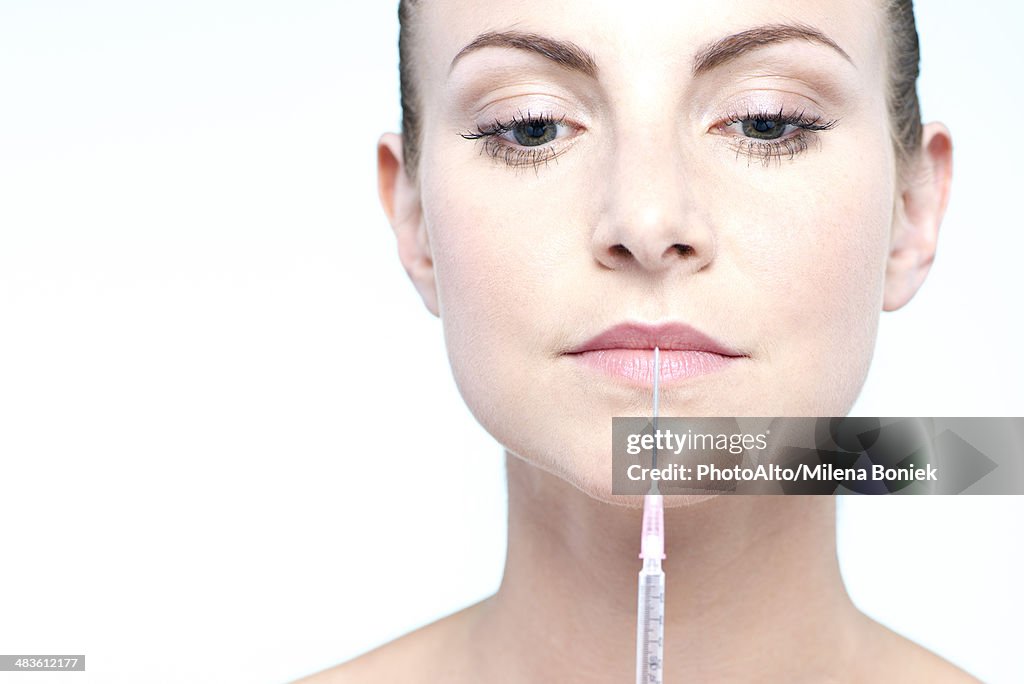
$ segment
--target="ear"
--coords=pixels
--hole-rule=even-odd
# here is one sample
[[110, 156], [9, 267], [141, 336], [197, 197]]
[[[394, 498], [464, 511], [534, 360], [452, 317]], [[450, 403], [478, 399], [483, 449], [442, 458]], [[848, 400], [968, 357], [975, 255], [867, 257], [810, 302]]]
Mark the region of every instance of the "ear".
[[396, 236], [400, 261], [427, 307], [435, 316], [439, 316], [437, 292], [432, 255], [426, 230], [422, 218], [422, 211], [418, 186], [409, 178], [404, 165], [402, 135], [387, 133], [380, 138], [377, 148], [378, 166], [378, 190], [381, 203]]
[[921, 148], [906, 181], [901, 183], [900, 193], [895, 206], [892, 237], [886, 272], [883, 311], [894, 311], [904, 306], [917, 292], [929, 271], [935, 256], [939, 228], [947, 207], [952, 177], [952, 142], [949, 130], [942, 123], [930, 123], [924, 127]]

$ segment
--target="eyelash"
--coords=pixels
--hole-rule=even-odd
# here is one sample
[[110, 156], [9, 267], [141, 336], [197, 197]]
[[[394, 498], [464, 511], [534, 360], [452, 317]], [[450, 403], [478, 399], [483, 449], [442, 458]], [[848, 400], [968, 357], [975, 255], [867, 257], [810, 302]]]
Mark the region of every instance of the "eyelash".
[[[813, 117], [806, 115], [804, 110], [788, 113], [781, 107], [778, 112], [770, 113], [765, 109], [733, 114], [715, 126], [723, 129], [734, 124], [746, 121], [769, 121], [786, 126], [795, 126], [798, 130], [797, 134], [775, 140], [761, 140], [740, 136], [735, 144], [737, 160], [741, 154], [746, 154], [749, 159], [760, 159], [766, 167], [774, 160], [780, 163], [784, 156], [791, 160], [808, 149], [815, 132], [831, 130], [839, 123], [838, 119], [823, 121], [823, 117]], [[549, 143], [533, 147], [518, 147], [502, 140], [500, 136], [524, 125], [544, 127], [551, 125], [563, 125], [566, 117], [557, 118], [549, 114], [536, 115], [519, 113], [507, 121], [495, 120], [487, 126], [477, 126], [475, 130], [459, 134], [466, 140], [484, 140], [481, 151], [511, 167], [533, 166], [536, 170], [562, 154], [566, 148], [553, 146]]]
[[832, 130], [839, 123], [839, 119], [827, 120], [820, 116], [813, 117], [807, 115], [803, 109], [798, 112], [787, 112], [781, 107], [777, 112], [771, 113], [764, 109], [752, 112], [748, 110], [743, 114], [733, 114], [715, 128], [723, 128], [745, 121], [769, 121], [786, 126], [795, 126], [798, 130], [794, 135], [776, 140], [759, 140], [747, 137], [739, 137], [735, 144], [737, 160], [740, 154], [746, 154], [750, 160], [759, 158], [766, 167], [774, 160], [780, 163], [783, 157], [787, 157], [791, 160], [808, 149], [812, 140], [819, 141], [814, 135], [815, 132]]
[[473, 131], [460, 134], [462, 138], [469, 140], [484, 140], [481, 152], [489, 154], [493, 159], [504, 161], [509, 167], [518, 167], [533, 166], [536, 170], [561, 154], [564, 150], [549, 144], [532, 147], [516, 147], [507, 142], [502, 142], [499, 136], [512, 131], [521, 126], [527, 125], [545, 127], [549, 125], [564, 125], [566, 117], [557, 118], [549, 114], [533, 115], [529, 112], [525, 114], [520, 112], [509, 121], [495, 120], [487, 126], [479, 126]]

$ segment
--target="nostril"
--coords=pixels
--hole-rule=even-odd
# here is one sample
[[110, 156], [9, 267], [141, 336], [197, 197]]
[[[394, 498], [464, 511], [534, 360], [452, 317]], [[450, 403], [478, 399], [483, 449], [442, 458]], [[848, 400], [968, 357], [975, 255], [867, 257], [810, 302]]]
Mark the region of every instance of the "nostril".
[[686, 256], [694, 252], [694, 248], [689, 245], [681, 244], [677, 243], [672, 246], [680, 256]]
[[628, 248], [621, 244], [616, 244], [610, 248], [610, 252], [615, 255], [627, 256], [631, 256], [631, 252]]

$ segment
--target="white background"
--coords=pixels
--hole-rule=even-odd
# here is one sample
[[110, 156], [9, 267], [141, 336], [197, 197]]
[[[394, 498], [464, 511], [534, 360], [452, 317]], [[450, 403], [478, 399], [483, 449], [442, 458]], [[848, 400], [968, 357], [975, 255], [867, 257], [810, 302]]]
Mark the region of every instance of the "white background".
[[[439, 322], [427, 314], [399, 265], [389, 227], [376, 203], [374, 141], [399, 125], [395, 2], [207, 0], [93, 2], [0, 0], [0, 653], [87, 653], [86, 674], [0, 675], [0, 682], [283, 682], [344, 660], [494, 592], [505, 553], [501, 449], [471, 419], [450, 378]], [[955, 131], [956, 181], [935, 267], [923, 290], [905, 310], [884, 316], [872, 372], [854, 413], [864, 415], [1023, 415], [1023, 365], [1021, 187], [1021, 4], [926, 1], [918, 7], [924, 66], [921, 91], [926, 119], [941, 118]], [[901, 498], [841, 501], [840, 552], [851, 594], [866, 612], [991, 682], [1020, 681], [1024, 561], [1019, 539], [1024, 507], [1020, 497]], [[463, 536], [479, 541], [480, 556], [455, 566]], [[381, 478], [373, 470], [386, 454], [403, 467], [403, 475]]]

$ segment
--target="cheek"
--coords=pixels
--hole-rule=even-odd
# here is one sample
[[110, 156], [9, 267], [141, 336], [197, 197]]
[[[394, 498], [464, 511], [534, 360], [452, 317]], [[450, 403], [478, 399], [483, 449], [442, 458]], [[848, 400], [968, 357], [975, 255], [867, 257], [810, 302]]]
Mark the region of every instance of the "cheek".
[[[622, 415], [627, 406], [621, 402], [602, 404], [573, 384], [562, 352], [594, 332], [593, 326], [604, 317], [594, 302], [613, 301], [606, 288], [618, 285], [618, 278], [595, 279], [596, 263], [588, 250], [587, 213], [593, 210], [594, 201], [577, 175], [557, 182], [547, 175], [496, 169], [483, 182], [488, 192], [473, 191], [482, 183], [478, 173], [453, 165], [431, 177], [422, 195], [432, 250], [447, 352], [456, 384], [473, 416], [505, 449], [555, 473], [594, 495], [607, 489], [610, 478], [607, 445], [611, 443], [611, 415]], [[641, 414], [640, 408], [623, 415]]]
[[886, 154], [881, 149], [871, 162], [862, 157], [861, 168], [822, 169], [807, 186], [790, 185], [784, 194], [755, 203], [757, 209], [732, 210], [730, 224], [737, 226], [737, 231], [725, 231], [725, 253], [736, 256], [734, 265], [751, 288], [749, 301], [758, 302], [761, 310], [750, 316], [760, 330], [760, 351], [776, 381], [770, 386], [774, 405], [787, 408], [787, 415], [845, 415], [861, 388], [872, 356], [882, 300], [885, 266], [892, 219], [893, 177], [883, 171], [872, 173], [869, 169], [888, 169]]
[[523, 431], [530, 429], [531, 405], [525, 399], [527, 393], [546, 392], [545, 383], [556, 384], [548, 375], [527, 373], [551, 347], [552, 331], [559, 328], [552, 315], [567, 300], [554, 292], [560, 270], [564, 270], [570, 243], [568, 233], [544, 229], [554, 225], [570, 225], [556, 216], [558, 204], [546, 199], [533, 209], [521, 193], [503, 192], [476, 193], [466, 173], [453, 170], [436, 176], [439, 180], [424, 192], [424, 212], [434, 260], [435, 275], [447, 349], [455, 380], [468, 406], [483, 426], [502, 441], [500, 433], [516, 434], [515, 422], [522, 422]]

